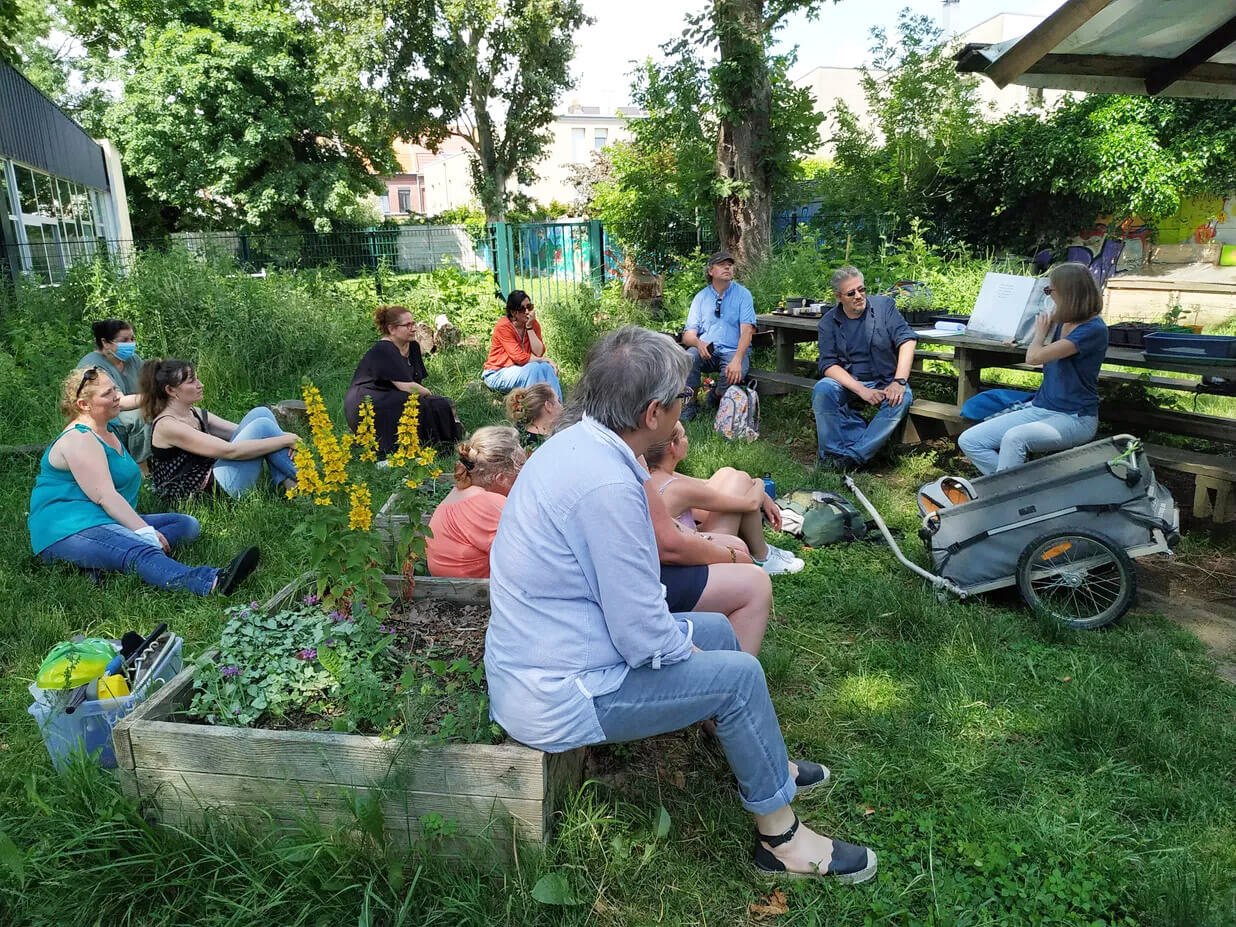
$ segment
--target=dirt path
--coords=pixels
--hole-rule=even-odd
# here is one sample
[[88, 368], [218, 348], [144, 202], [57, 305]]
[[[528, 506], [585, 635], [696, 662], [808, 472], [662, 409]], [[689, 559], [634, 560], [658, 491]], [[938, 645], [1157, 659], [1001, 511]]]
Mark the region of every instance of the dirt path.
[[1175, 591], [1169, 596], [1153, 590], [1142, 590], [1141, 601], [1145, 606], [1160, 611], [1172, 621], [1192, 633], [1204, 643], [1216, 664], [1216, 672], [1223, 678], [1236, 685], [1236, 607], [1201, 599]]

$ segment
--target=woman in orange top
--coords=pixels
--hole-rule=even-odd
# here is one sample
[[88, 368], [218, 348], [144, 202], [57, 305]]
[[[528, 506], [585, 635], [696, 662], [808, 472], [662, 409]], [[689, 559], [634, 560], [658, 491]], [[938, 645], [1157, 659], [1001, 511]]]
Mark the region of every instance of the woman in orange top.
[[517, 430], [504, 426], [487, 426], [479, 429], [457, 446], [458, 460], [454, 469], [455, 487], [434, 511], [429, 524], [432, 535], [427, 541], [426, 552], [430, 574], [441, 577], [489, 578], [490, 573], [489, 554], [508, 493], [525, 459]]
[[491, 339], [490, 351], [484, 366], [483, 380], [488, 387], [504, 393], [516, 387], [543, 382], [551, 384], [561, 402], [562, 393], [556, 364], [545, 356], [545, 346], [539, 324], [534, 315], [534, 304], [523, 290], [514, 290], [508, 297], [504, 316], [495, 326]]

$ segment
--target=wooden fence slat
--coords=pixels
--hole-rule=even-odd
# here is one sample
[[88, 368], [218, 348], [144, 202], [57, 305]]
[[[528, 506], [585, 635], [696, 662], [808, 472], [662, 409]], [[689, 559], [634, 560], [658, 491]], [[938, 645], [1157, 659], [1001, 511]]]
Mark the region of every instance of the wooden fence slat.
[[542, 799], [547, 790], [542, 753], [517, 744], [483, 745], [452, 744], [436, 745], [344, 733], [265, 730], [167, 722], [154, 725], [139, 725], [130, 729], [136, 766], [143, 768], [224, 773], [242, 769], [252, 777], [370, 787], [384, 784], [421, 792], [497, 795], [506, 798]]
[[153, 800], [161, 812], [195, 812], [209, 810], [218, 813], [292, 821], [310, 818], [325, 823], [355, 824], [352, 806], [359, 800], [379, 800], [387, 825], [419, 834], [421, 816], [434, 813], [456, 821], [462, 833], [477, 834], [489, 829], [509, 835], [512, 823], [522, 839], [541, 840], [544, 832], [542, 803], [535, 800], [474, 795], [457, 795], [352, 787], [320, 782], [287, 782], [250, 776], [137, 768], [142, 800]]

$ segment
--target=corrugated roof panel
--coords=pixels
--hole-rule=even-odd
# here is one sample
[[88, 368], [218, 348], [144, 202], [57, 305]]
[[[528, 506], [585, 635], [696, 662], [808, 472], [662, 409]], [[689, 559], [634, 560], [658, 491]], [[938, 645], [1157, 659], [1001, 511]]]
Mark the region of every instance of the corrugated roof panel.
[[0, 62], [0, 156], [14, 160], [96, 189], [109, 189], [102, 150], [86, 131], [35, 88], [30, 82], [7, 64]]

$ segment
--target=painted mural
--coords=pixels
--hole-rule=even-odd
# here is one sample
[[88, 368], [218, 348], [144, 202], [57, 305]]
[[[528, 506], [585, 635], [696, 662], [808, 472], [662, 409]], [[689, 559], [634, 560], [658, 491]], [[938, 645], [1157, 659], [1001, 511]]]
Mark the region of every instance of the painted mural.
[[1236, 194], [1222, 195], [1202, 195], [1184, 198], [1180, 210], [1174, 215], [1159, 221], [1156, 225], [1156, 241], [1160, 244], [1181, 244], [1186, 243], [1205, 244], [1215, 241], [1225, 244], [1236, 244]]

